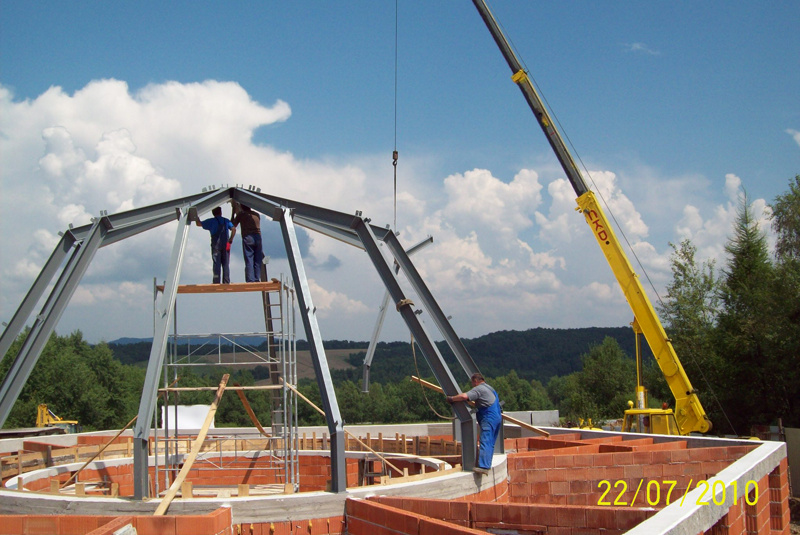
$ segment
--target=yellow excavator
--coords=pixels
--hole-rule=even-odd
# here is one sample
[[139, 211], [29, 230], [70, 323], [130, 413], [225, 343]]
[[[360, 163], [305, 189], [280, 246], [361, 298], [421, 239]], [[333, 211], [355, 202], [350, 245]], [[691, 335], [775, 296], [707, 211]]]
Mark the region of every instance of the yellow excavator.
[[[520, 89], [560, 163], [577, 196], [577, 211], [583, 214], [616, 278], [634, 315], [632, 326], [636, 337], [637, 355], [637, 378], [636, 401], [625, 413], [623, 431], [684, 435], [694, 432], [705, 433], [711, 429], [711, 424], [697, 396], [659, 319], [595, 195], [589, 188], [537, 92], [490, 11], [483, 0], [472, 0], [512, 71], [512, 80]], [[641, 353], [639, 349], [639, 335], [644, 335], [675, 399], [675, 408], [652, 409], [647, 407], [646, 391], [642, 382]]]
[[63, 429], [65, 433], [75, 433], [80, 432], [80, 426], [77, 420], [64, 420], [51, 411], [46, 404], [39, 404], [37, 412], [36, 427], [40, 428], [45, 427], [57, 427]]

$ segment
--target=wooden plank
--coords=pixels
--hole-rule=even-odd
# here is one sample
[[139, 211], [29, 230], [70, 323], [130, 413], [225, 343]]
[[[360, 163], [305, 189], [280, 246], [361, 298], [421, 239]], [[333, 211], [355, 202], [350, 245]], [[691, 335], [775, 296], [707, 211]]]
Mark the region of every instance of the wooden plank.
[[550, 436], [549, 432], [543, 430], [505, 414], [503, 414], [503, 419], [508, 422], [529, 430], [546, 437]]
[[[546, 437], [550, 437], [550, 433], [514, 418], [503, 413], [502, 416], [505, 421], [519, 426]], [[423, 386], [441, 393], [444, 393], [443, 389], [437, 385], [421, 379], [412, 375], [411, 380], [417, 382]]]
[[[280, 290], [280, 281], [274, 279], [267, 282], [236, 283], [222, 284], [209, 284], [179, 285], [177, 293], [181, 294], [216, 293], [262, 292], [275, 292]], [[156, 286], [158, 291], [163, 292], [164, 288], [163, 285]]]
[[221, 398], [230, 376], [229, 374], [225, 374], [220, 383], [215, 398], [210, 407], [203, 425], [198, 434], [192, 446], [192, 450], [185, 460], [183, 466], [162, 500], [155, 512], [153, 516], [163, 516], [183, 483], [199, 453], [211, 424]]

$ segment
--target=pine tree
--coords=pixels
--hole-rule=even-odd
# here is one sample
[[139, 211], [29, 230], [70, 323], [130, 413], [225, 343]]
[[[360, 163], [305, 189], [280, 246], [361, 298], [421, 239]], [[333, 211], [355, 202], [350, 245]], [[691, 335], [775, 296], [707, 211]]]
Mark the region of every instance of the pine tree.
[[719, 292], [722, 307], [718, 322], [718, 346], [724, 359], [723, 365], [717, 372], [719, 382], [728, 386], [717, 391], [733, 428], [725, 431], [746, 435], [751, 425], [769, 423], [774, 384], [779, 366], [774, 353], [776, 334], [772, 314], [772, 289], [774, 282], [775, 271], [770, 259], [765, 234], [759, 229], [746, 194], [742, 196], [734, 227], [734, 233], [725, 247], [728, 257]]
[[777, 334], [775, 352], [779, 362], [778, 379], [774, 384], [774, 389], [778, 394], [774, 408], [777, 416], [782, 418], [784, 425], [800, 427], [800, 175], [796, 175], [789, 185], [789, 191], [778, 196], [770, 206], [772, 210], [772, 226], [777, 235], [776, 248], [776, 275], [772, 292], [773, 298], [772, 308]]

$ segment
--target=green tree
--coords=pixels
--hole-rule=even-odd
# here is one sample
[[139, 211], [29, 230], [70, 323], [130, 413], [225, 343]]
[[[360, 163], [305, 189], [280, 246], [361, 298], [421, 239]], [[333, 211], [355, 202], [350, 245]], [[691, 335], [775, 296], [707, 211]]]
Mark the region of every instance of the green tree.
[[789, 190], [777, 196], [770, 206], [772, 210], [772, 227], [777, 236], [775, 251], [777, 263], [772, 294], [774, 301], [772, 305], [776, 333], [774, 350], [779, 364], [774, 389], [778, 395], [773, 409], [779, 417], [783, 418], [785, 425], [800, 426], [800, 175], [796, 175], [789, 185]]
[[[490, 380], [486, 381], [493, 386], [499, 395], [500, 400], [504, 402], [503, 409], [509, 411], [546, 410], [554, 408], [542, 386], [538, 381], [527, 381], [519, 377], [514, 369], [507, 374]], [[539, 389], [534, 388], [537, 384]]]
[[771, 262], [765, 234], [759, 229], [746, 195], [743, 194], [732, 235], [725, 247], [728, 258], [719, 290], [722, 308], [718, 317], [717, 345], [725, 360], [717, 373], [721, 385], [717, 392], [726, 413], [724, 420], [715, 424], [733, 428], [721, 430], [738, 434], [748, 434], [750, 425], [757, 423], [768, 423], [773, 387], [779, 367], [774, 351], [776, 339], [772, 293], [775, 282], [775, 271]]
[[[659, 303], [658, 309], [673, 346], [693, 387], [697, 392], [706, 409], [713, 396], [714, 386], [709, 382], [718, 374], [721, 364], [715, 341], [715, 328], [721, 305], [719, 294], [720, 284], [713, 261], [697, 262], [696, 257], [696, 247], [688, 238], [678, 245], [670, 244], [673, 250], [670, 260], [673, 280], [667, 285], [665, 299]], [[666, 401], [672, 405], [673, 397], [654, 358], [645, 368], [645, 385], [649, 391], [652, 405], [658, 406], [656, 400]]]
[[[36, 409], [39, 404], [47, 404], [48, 408], [65, 420], [77, 420], [85, 430], [105, 429], [124, 426], [135, 414], [138, 408], [138, 399], [143, 383], [143, 374], [113, 360], [108, 347], [103, 344], [93, 347], [84, 340], [81, 332], [77, 331], [67, 336], [52, 335], [43, 349], [5, 424], [6, 427], [32, 427], [36, 419]], [[15, 342], [0, 366], [2, 373], [7, 373], [27, 334], [27, 330]]]
[[789, 191], [783, 194], [778, 195], [770, 207], [772, 211], [772, 226], [777, 234], [776, 251], [777, 258], [787, 258], [800, 259], [800, 175], [796, 175], [793, 181], [789, 181]]
[[[307, 425], [312, 426], [325, 425], [325, 420], [323, 416], [306, 402], [298, 397], [296, 402], [297, 406], [298, 422], [299, 425]], [[298, 382], [297, 387], [299, 391], [318, 407], [322, 408], [320, 392], [316, 380], [308, 379], [303, 379]]]
[[635, 388], [635, 363], [627, 357], [613, 338], [606, 338], [603, 342], [590, 347], [589, 352], [581, 356], [583, 369], [560, 379], [552, 379], [548, 385], [548, 392], [557, 404], [563, 416], [574, 421], [580, 418], [591, 418], [595, 421], [610, 418], [621, 418], [627, 406], [627, 401], [633, 397]]

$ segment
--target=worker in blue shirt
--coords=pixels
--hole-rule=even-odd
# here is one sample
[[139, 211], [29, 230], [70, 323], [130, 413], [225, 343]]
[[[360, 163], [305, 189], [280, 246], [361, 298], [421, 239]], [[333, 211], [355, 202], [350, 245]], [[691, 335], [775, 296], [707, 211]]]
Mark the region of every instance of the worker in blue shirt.
[[212, 267], [213, 277], [212, 281], [215, 285], [220, 283], [220, 276], [222, 273], [222, 283], [226, 284], [230, 284], [230, 271], [229, 267], [230, 255], [230, 246], [237, 231], [230, 220], [222, 216], [222, 207], [215, 207], [212, 211], [213, 217], [202, 221], [195, 216], [195, 224], [210, 232], [211, 240], [211, 245]]

